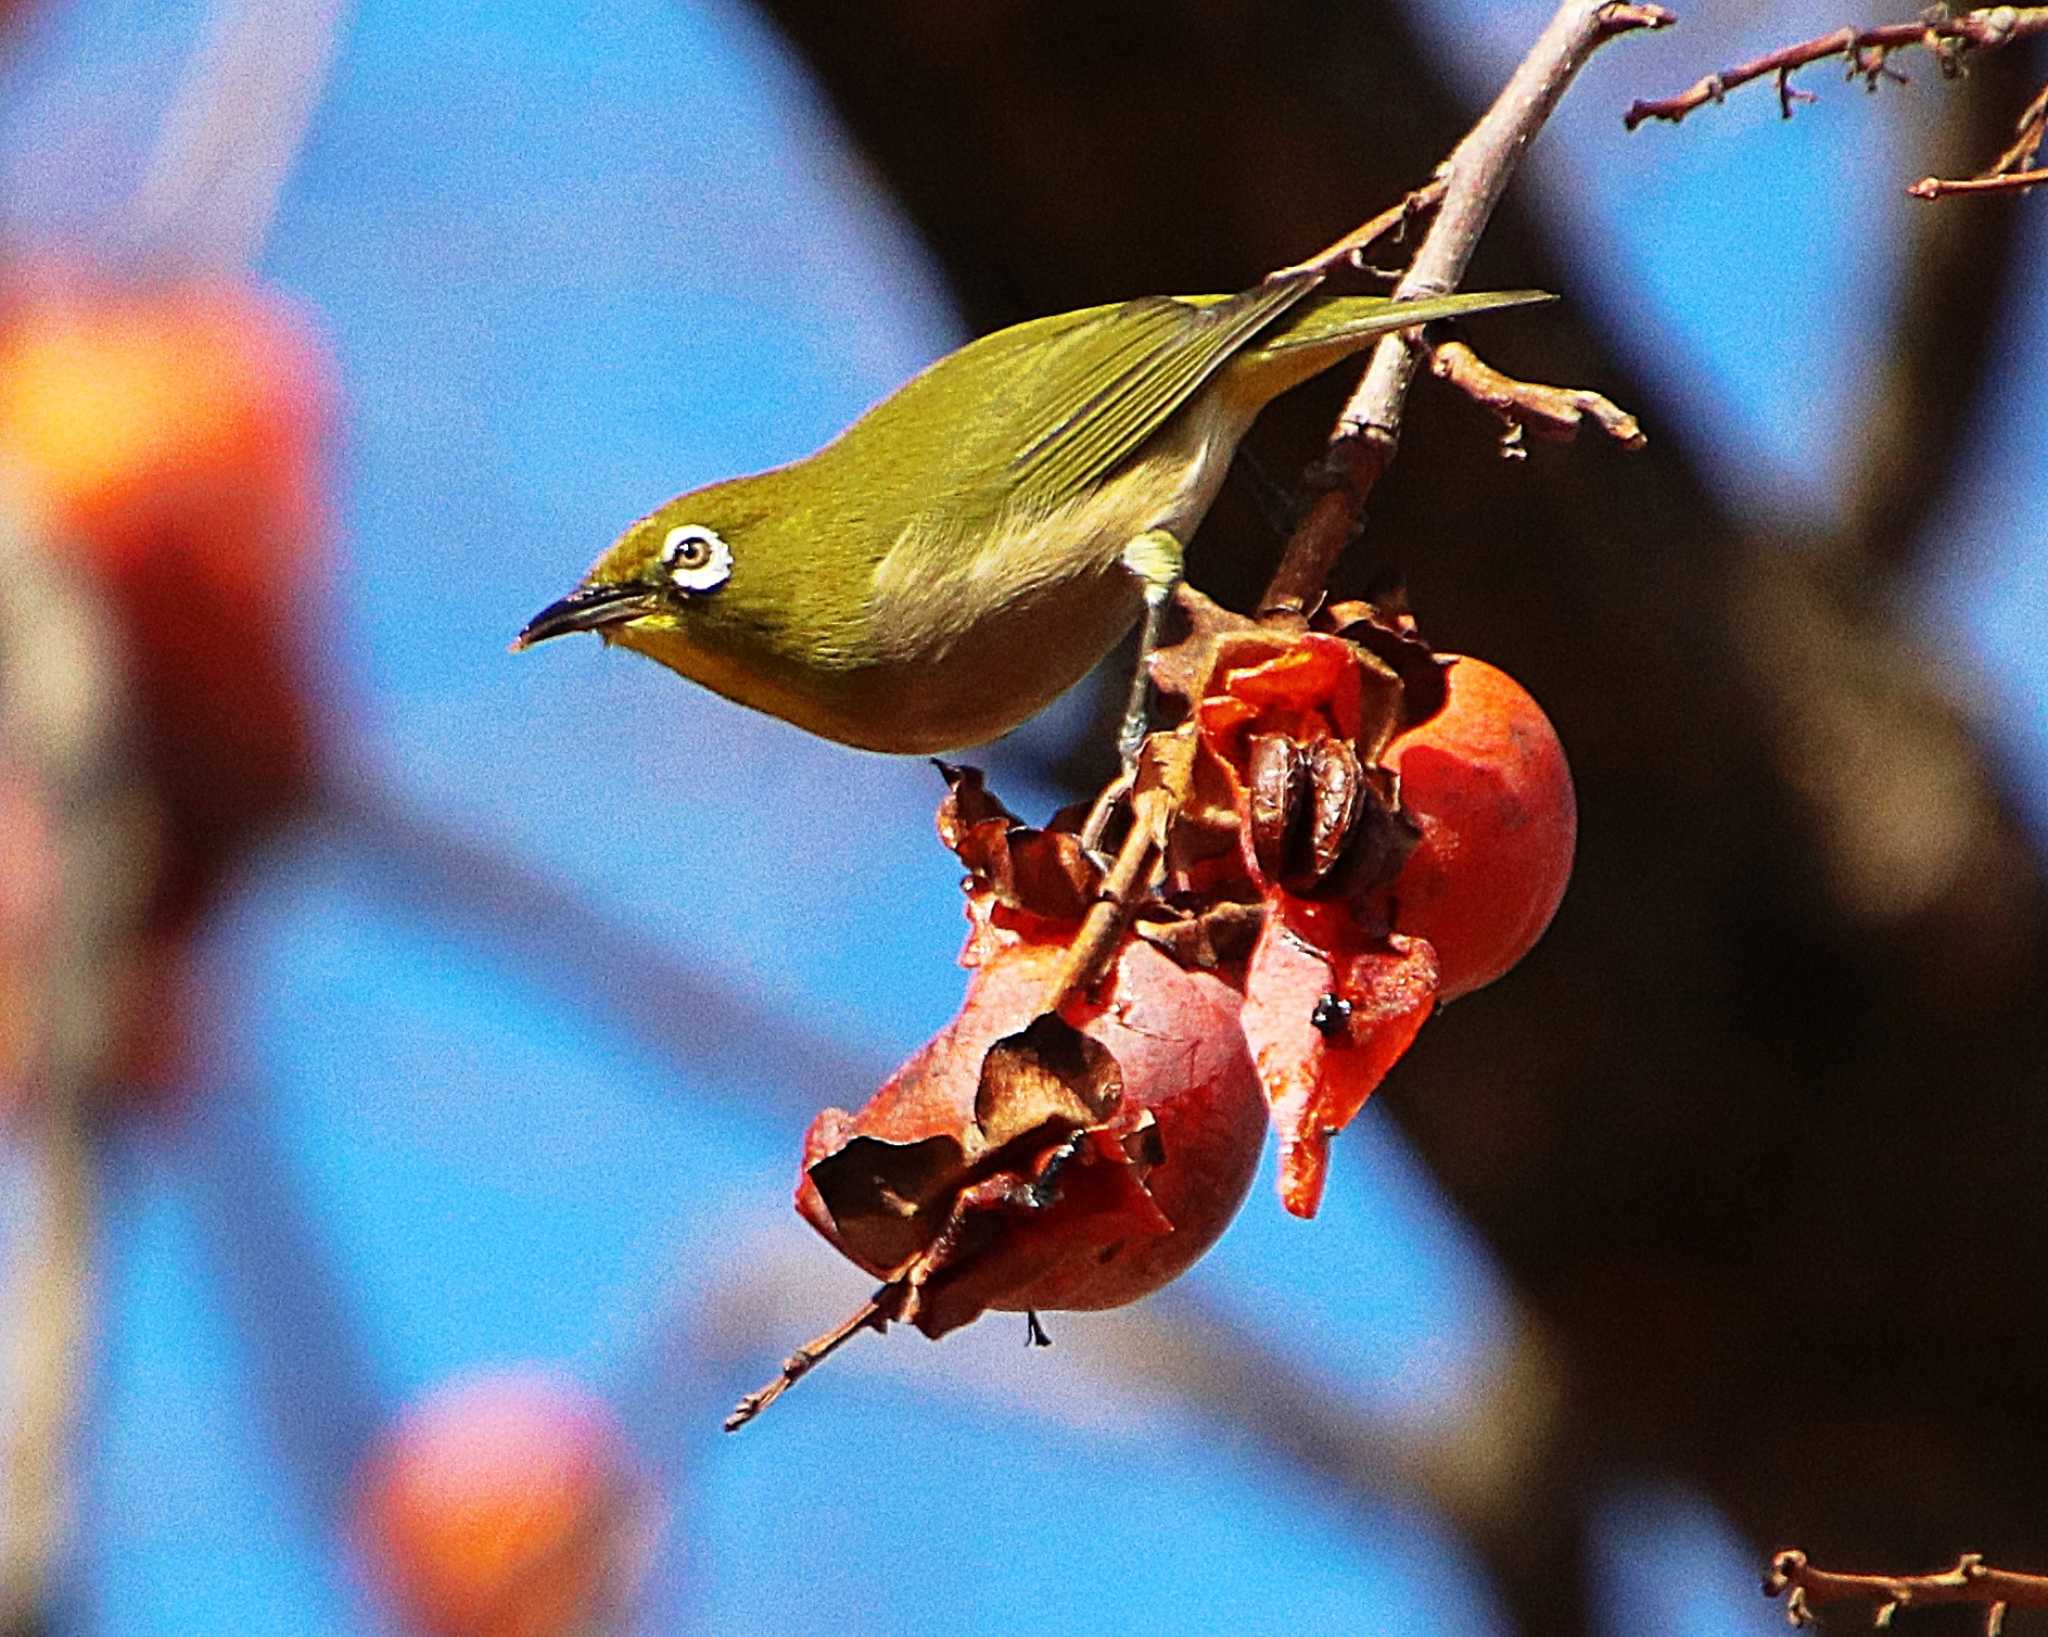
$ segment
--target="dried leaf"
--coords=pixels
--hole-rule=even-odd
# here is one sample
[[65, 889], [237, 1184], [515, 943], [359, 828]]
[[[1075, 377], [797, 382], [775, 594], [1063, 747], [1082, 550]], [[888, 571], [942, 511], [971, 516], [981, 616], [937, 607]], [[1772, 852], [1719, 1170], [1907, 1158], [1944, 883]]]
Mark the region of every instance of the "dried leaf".
[[1147, 827], [1163, 852], [1173, 817], [1186, 804], [1192, 792], [1200, 741], [1191, 725], [1169, 732], [1158, 732], [1147, 737], [1139, 752], [1129, 798], [1134, 818]]
[[[1149, 658], [1149, 669], [1155, 692], [1191, 710], [1208, 690], [1218, 646], [1225, 638], [1249, 636], [1257, 638], [1267, 635], [1255, 621], [1227, 610], [1185, 583], [1176, 592], [1176, 604], [1186, 622], [1188, 631], [1177, 642], [1157, 648]], [[1277, 644], [1287, 640], [1281, 636], [1270, 639]]]
[[1122, 1101], [1122, 1076], [1113, 1054], [1082, 1034], [1055, 1013], [1038, 1016], [1025, 1029], [995, 1041], [984, 1058], [973, 1114], [985, 1148], [998, 1149], [1041, 1128], [1070, 1131], [1107, 1121]]
[[901, 1316], [934, 1339], [969, 1322], [1071, 1259], [1117, 1253], [1128, 1242], [1172, 1233], [1175, 1229], [1144, 1187], [1145, 1165], [1134, 1162], [1122, 1139], [1099, 1128], [1074, 1132], [1064, 1141], [1038, 1152], [1029, 1170], [999, 1172], [961, 1191], [946, 1227], [902, 1276], [912, 1291]]
[[1207, 892], [1243, 876], [1236, 860], [1239, 841], [1238, 799], [1234, 772], [1196, 735], [1191, 735], [1195, 747], [1186, 786], [1168, 824], [1164, 854], [1168, 886], [1177, 893]]
[[890, 1276], [929, 1246], [950, 1208], [952, 1195], [966, 1167], [963, 1146], [955, 1137], [941, 1135], [903, 1144], [858, 1133], [805, 1168], [838, 1233], [859, 1262]]
[[980, 769], [935, 760], [934, 764], [949, 788], [937, 811], [936, 824], [941, 841], [948, 849], [958, 853], [964, 837], [977, 826], [990, 821], [999, 821], [1006, 827], [1018, 826], [1023, 822], [986, 789], [985, 776]]
[[1041, 830], [1025, 825], [986, 790], [980, 770], [937, 763], [950, 788], [936, 815], [939, 837], [960, 859], [970, 876], [969, 892], [984, 893], [1005, 908], [1056, 923], [1079, 922], [1100, 895], [1101, 870], [1075, 835], [1063, 831]]
[[1327, 607], [1318, 620], [1318, 626], [1372, 654], [1400, 681], [1398, 708], [1389, 714], [1387, 737], [1361, 746], [1366, 761], [1375, 761], [1390, 739], [1440, 711], [1447, 697], [1444, 673], [1448, 665], [1419, 634], [1412, 618], [1397, 608], [1367, 602], [1349, 601]]
[[891, 1315], [937, 1336], [991, 1307], [1116, 1305], [1172, 1277], [1201, 1253], [1233, 1212], [1256, 1162], [1262, 1112], [1251, 1059], [1235, 1026], [1240, 993], [1225, 980], [1189, 972], [1140, 941], [1122, 944], [1098, 1002], [1048, 1016], [1036, 1010], [1065, 951], [1061, 941], [1011, 933], [976, 971], [960, 1015], [899, 1069], [856, 1115], [828, 1109], [812, 1124], [796, 1207], [827, 1239], [891, 1287]]
[[1183, 967], [1195, 970], [1211, 970], [1238, 965], [1250, 955], [1265, 920], [1264, 904], [1224, 901], [1166, 919], [1162, 905], [1160, 918], [1141, 917], [1133, 924], [1135, 934], [1166, 953]]

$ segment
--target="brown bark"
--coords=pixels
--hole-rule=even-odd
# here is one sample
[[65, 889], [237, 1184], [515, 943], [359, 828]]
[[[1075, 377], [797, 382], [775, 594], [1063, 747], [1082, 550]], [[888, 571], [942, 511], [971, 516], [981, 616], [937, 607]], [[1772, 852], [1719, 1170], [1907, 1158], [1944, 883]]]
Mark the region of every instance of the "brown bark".
[[[1513, 1274], [1565, 1373], [1564, 1408], [1544, 1466], [1482, 1542], [1523, 1630], [1580, 1630], [1578, 1527], [1589, 1485], [1644, 1468], [1701, 1485], [1759, 1545], [1798, 1538], [1826, 1561], [1940, 1562], [1966, 1543], [2005, 1563], [2048, 1564], [2035, 1470], [2048, 1416], [2035, 1365], [2048, 1329], [2048, 1197], [2032, 1183], [2048, 1128], [2048, 893], [1987, 756], [1888, 571], [1926, 510], [1917, 493], [1840, 541], [1744, 536], [1686, 456], [1651, 384], [1628, 377], [1602, 333], [1631, 315], [1565, 308], [1481, 327], [1481, 351], [1514, 376], [1597, 387], [1640, 414], [1654, 442], [1634, 457], [1590, 443], [1506, 464], [1471, 404], [1425, 386], [1341, 585], [1397, 560], [1432, 639], [1505, 664], [1551, 708], [1575, 760], [1584, 817], [1580, 868], [1558, 925], [1521, 972], [1433, 1025], [1382, 1097]], [[1104, 8], [1071, 0], [835, 7], [767, 2], [949, 272], [974, 328], [1132, 293], [1231, 289], [1299, 256], [1423, 179], [1465, 126], [1392, 7], [1261, 0]], [[1246, 607], [1277, 550], [1245, 505], [1227, 496], [1195, 549], [1196, 583]], [[1571, 288], [1569, 269], [1511, 197], [1468, 282]], [[1256, 439], [1265, 466], [1290, 471], [1318, 447], [1346, 381], [1279, 405]], [[1938, 490], [1985, 368], [1981, 333], [1952, 365], [1922, 482]], [[1571, 94], [1625, 103], [1641, 86], [1614, 52]], [[2002, 289], [2003, 234], [1958, 299]], [[1663, 140], [1713, 141], [1707, 121]], [[2028, 208], [1960, 200], [1925, 209]]]

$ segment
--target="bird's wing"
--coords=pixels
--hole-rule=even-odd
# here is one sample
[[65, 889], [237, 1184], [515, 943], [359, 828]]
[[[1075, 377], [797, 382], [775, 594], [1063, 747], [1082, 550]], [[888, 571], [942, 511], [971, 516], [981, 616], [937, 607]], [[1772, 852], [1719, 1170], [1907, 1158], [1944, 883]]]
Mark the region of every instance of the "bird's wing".
[[1302, 275], [1265, 283], [1234, 297], [1200, 306], [1162, 296], [1130, 302], [1065, 335], [1045, 360], [1045, 373], [1034, 386], [1034, 409], [1045, 430], [1013, 458], [1017, 496], [1048, 510], [1078, 496], [1142, 444], [1226, 362], [1278, 316], [1321, 282], [1320, 276]]

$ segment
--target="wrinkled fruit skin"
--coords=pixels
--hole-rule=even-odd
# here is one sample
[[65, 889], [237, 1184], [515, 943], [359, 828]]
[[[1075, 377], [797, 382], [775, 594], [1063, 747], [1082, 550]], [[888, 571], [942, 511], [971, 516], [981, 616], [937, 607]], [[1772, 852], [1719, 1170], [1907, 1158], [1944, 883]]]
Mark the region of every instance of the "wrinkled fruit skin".
[[[1331, 1148], [1440, 1004], [1500, 976], [1538, 939], [1556, 909], [1570, 873], [1577, 822], [1572, 784], [1555, 731], [1526, 692], [1491, 665], [1435, 655], [1403, 616], [1348, 604], [1327, 612], [1335, 630], [1288, 634], [1216, 619], [1158, 657], [1188, 720], [1146, 738], [1128, 782], [1128, 824], [1114, 864], [1081, 840], [1081, 808], [1036, 830], [1002, 807], [973, 769], [946, 767], [939, 835], [967, 869], [970, 987], [959, 1014], [855, 1115], [828, 1108], [807, 1133], [796, 1208], [826, 1239], [884, 1286], [848, 1323], [794, 1354], [781, 1382], [741, 1403], [741, 1422], [857, 1329], [909, 1322], [935, 1338], [991, 1309], [1111, 1308], [1147, 1294], [1188, 1268], [1228, 1224], [1249, 1186], [1268, 1115], [1279, 1139], [1278, 1192], [1290, 1213], [1312, 1217], [1325, 1189]], [[1112, 872], [1129, 884], [1151, 871], [1115, 915], [1100, 916]]]
[[1446, 674], [1447, 698], [1444, 709], [1393, 741], [1383, 760], [1398, 776], [1401, 805], [1422, 836], [1390, 890], [1394, 928], [1433, 945], [1439, 965], [1439, 1000], [1450, 1000], [1484, 986], [1504, 974], [1540, 939], [1562, 899], [1573, 864], [1577, 817], [1574, 789], [1559, 736], [1533, 698], [1508, 675], [1478, 659], [1454, 658]]
[[[1216, 975], [1188, 970], [1135, 939], [1123, 945], [1111, 975], [1089, 1003], [1070, 1001], [1062, 1015], [1113, 1058], [1122, 1076], [1122, 1119], [1148, 1113], [1155, 1124], [1160, 1158], [1137, 1179], [1141, 1196], [1131, 1197], [1123, 1167], [1102, 1163], [1061, 1173], [1061, 1197], [1042, 1210], [997, 1213], [986, 1249], [933, 1281], [917, 1325], [935, 1337], [988, 1309], [1106, 1309], [1136, 1300], [1179, 1275], [1216, 1240], [1248, 1192], [1263, 1141], [1267, 1110], [1238, 1026], [1239, 992]], [[810, 1170], [857, 1135], [902, 1145], [955, 1135], [972, 1123], [989, 1048], [1031, 1025], [1065, 950], [1062, 945], [1021, 940], [983, 947], [961, 1012], [887, 1082], [857, 1115], [826, 1109], [808, 1132], [796, 1207], [830, 1242], [880, 1280], [896, 1278], [901, 1265], [875, 1259], [876, 1240], [840, 1230]]]
[[412, 1406], [382, 1437], [361, 1474], [356, 1500], [356, 1527], [374, 1574], [413, 1629], [437, 1637], [563, 1637], [604, 1627], [643, 1555], [646, 1494], [611, 1415], [602, 1403], [566, 1380], [532, 1369], [475, 1377], [447, 1385]]
[[1343, 937], [1307, 935], [1319, 907], [1283, 898], [1272, 905], [1248, 970], [1242, 1028], [1258, 1066], [1279, 1146], [1277, 1184], [1284, 1207], [1298, 1217], [1314, 1216], [1326, 1183], [1330, 1138], [1348, 1125], [1413, 1041], [1439, 998], [1436, 956], [1428, 942], [1396, 935], [1349, 947]]

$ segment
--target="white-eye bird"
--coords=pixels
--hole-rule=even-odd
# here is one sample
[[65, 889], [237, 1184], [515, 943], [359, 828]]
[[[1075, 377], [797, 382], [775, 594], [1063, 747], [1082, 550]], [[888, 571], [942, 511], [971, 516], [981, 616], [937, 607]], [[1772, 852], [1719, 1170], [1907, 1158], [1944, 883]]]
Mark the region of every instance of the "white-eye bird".
[[[846, 744], [887, 752], [935, 752], [979, 744], [1011, 730], [1081, 678], [1151, 605], [1148, 638], [1180, 572], [1181, 550], [1216, 496], [1239, 441], [1268, 401], [1394, 330], [1445, 317], [1549, 299], [1538, 292], [1476, 293], [1410, 301], [1320, 293], [1322, 270], [1282, 273], [1236, 296], [1154, 297], [1037, 319], [988, 335], [934, 362], [813, 455], [774, 470], [708, 485], [669, 501], [628, 528], [572, 591], [530, 620], [513, 647], [592, 630], [732, 699]], [[1143, 711], [1125, 725], [1128, 754]]]

